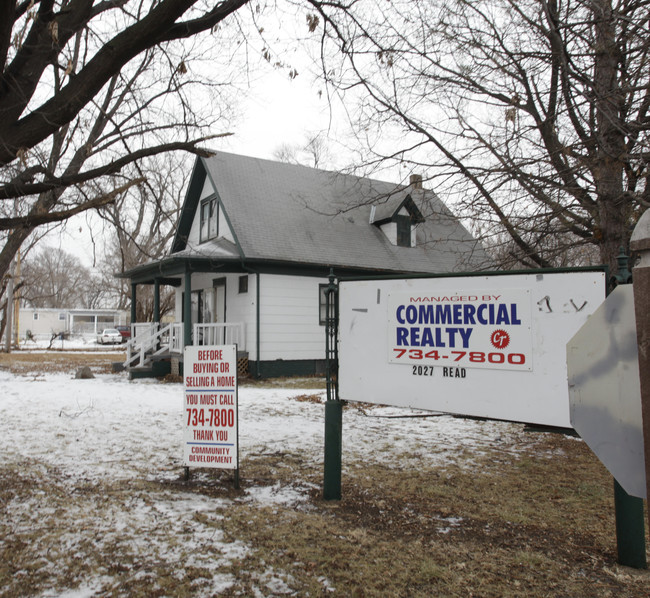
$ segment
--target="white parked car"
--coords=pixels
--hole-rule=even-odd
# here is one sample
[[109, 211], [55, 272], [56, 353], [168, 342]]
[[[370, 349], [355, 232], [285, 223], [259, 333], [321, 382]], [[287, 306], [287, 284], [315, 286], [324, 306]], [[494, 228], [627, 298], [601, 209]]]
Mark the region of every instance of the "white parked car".
[[122, 336], [117, 329], [112, 328], [110, 329], [105, 329], [97, 335], [97, 343], [102, 344], [118, 344], [122, 342]]

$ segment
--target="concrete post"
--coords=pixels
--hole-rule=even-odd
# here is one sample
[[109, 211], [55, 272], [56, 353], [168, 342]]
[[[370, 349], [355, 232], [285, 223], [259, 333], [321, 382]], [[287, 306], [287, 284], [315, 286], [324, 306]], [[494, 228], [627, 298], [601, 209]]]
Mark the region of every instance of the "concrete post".
[[[633, 270], [633, 280], [637, 334], [643, 427], [646, 479], [646, 488], [647, 498], [650, 499], [650, 210], [646, 210], [637, 224], [632, 235], [630, 247], [631, 251], [639, 253], [640, 261]], [[650, 512], [648, 518], [650, 528]]]

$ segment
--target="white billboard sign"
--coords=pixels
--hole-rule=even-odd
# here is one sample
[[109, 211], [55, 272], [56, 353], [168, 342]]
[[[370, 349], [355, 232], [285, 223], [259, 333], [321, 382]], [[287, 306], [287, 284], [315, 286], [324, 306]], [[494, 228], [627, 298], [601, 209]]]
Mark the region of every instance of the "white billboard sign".
[[566, 272], [435, 278], [341, 281], [339, 288], [339, 395], [341, 399], [424, 409], [466, 415], [570, 428], [565, 345], [605, 298], [605, 273], [601, 271], [573, 271]]
[[183, 419], [184, 423], [183, 458], [183, 466], [238, 469], [238, 408], [237, 385], [237, 352], [235, 344], [222, 346], [189, 346], [185, 348], [184, 361], [184, 402]]

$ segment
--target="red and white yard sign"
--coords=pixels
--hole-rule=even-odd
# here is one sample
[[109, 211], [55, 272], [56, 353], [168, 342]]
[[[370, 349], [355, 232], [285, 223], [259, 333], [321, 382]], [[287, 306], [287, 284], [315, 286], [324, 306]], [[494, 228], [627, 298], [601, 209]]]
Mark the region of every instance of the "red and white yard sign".
[[184, 367], [184, 451], [183, 462], [184, 466], [238, 469], [238, 412], [237, 389], [237, 352], [235, 344], [222, 346], [189, 346], [185, 348]]

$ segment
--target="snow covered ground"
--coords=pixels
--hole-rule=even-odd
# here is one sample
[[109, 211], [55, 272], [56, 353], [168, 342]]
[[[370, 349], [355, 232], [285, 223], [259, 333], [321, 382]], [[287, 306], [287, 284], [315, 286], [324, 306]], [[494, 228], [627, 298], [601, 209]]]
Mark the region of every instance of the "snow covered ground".
[[[234, 582], [231, 575], [222, 573], [224, 565], [243, 558], [255, 548], [223, 536], [219, 523], [235, 501], [289, 508], [307, 508], [314, 482], [297, 479], [293, 484], [243, 484], [244, 493], [227, 498], [218, 498], [182, 489], [182, 387], [178, 384], [162, 384], [155, 381], [129, 381], [124, 374], [101, 375], [89, 380], [75, 380], [71, 374], [16, 375], [0, 370], [0, 453], [4, 469], [25, 485], [50, 475], [53, 486], [25, 497], [17, 494], [4, 497], [4, 525], [0, 539], [0, 548], [7, 550], [13, 538], [32, 538], [34, 559], [30, 566], [13, 574], [8, 593], [39, 579], [39, 596], [81, 597], [120, 591], [139, 576], [151, 576], [152, 588], [160, 581], [161, 569], [174, 576], [197, 575], [197, 596], [218, 593]], [[404, 418], [404, 410], [386, 408], [358, 409], [351, 405], [344, 411], [343, 470], [357, 463], [381, 463], [400, 469], [428, 464], [473, 466], [467, 450], [476, 455], [500, 445], [511, 451], [533, 442], [520, 425], [457, 419], [448, 416]], [[299, 455], [305, 464], [320, 468], [323, 457], [323, 404], [295, 399], [302, 395], [325, 394], [312, 389], [240, 387], [239, 394], [241, 477], [246, 480], [246, 462], [265, 454], [282, 452]], [[259, 576], [256, 592], [260, 597], [287, 594], [290, 580], [281, 572], [270, 570]], [[94, 554], [114, 554], [117, 562], [94, 562]], [[324, 592], [330, 587], [327, 579], [321, 579]]]

